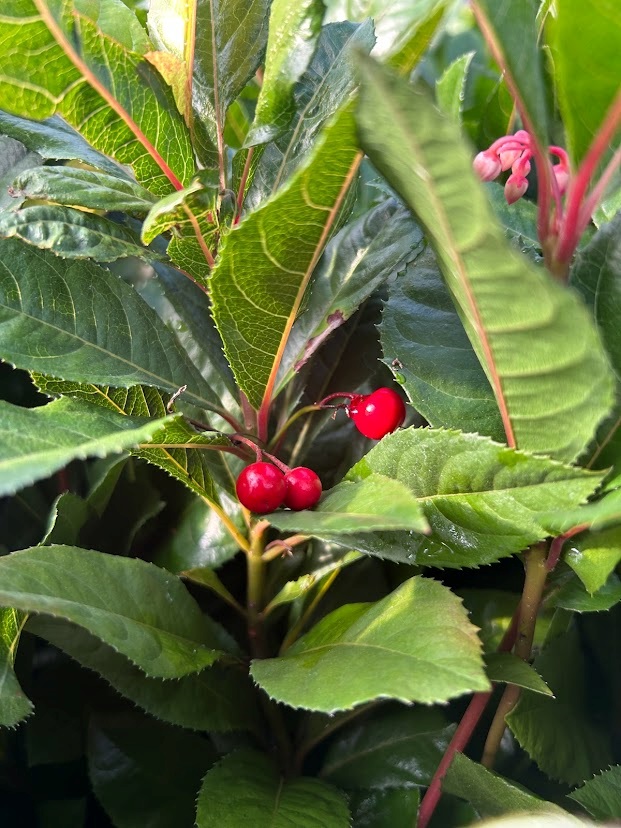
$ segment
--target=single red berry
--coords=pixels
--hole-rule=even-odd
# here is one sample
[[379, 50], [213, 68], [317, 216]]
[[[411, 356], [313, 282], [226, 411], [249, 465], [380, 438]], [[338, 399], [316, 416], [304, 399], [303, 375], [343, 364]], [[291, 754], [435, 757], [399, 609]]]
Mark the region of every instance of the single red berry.
[[287, 489], [284, 501], [285, 506], [297, 511], [310, 508], [318, 502], [322, 493], [322, 485], [320, 480], [316, 473], [307, 467], [295, 467], [285, 474], [285, 480]]
[[385, 387], [378, 389], [369, 395], [362, 395], [354, 396], [347, 408], [350, 417], [359, 431], [368, 438], [377, 440], [394, 431], [403, 423], [406, 415], [405, 404], [397, 392], [390, 388]]
[[265, 462], [255, 462], [242, 470], [236, 481], [236, 490], [238, 498], [241, 504], [250, 510], [258, 514], [265, 514], [278, 508], [283, 504], [287, 491], [284, 474], [275, 466]]

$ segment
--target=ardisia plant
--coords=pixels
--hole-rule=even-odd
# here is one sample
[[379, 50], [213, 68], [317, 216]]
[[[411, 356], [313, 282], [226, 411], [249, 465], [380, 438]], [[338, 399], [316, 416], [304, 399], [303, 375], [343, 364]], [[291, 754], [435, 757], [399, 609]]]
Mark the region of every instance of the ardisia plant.
[[525, 0], [519, 3], [307, 0], [152, 1], [90, 0], [0, 0], [0, 360], [0, 824], [15, 827], [334, 828], [449, 828], [475, 824], [569, 826], [621, 820], [621, 496], [621, 147], [621, 10], [613, 0]]

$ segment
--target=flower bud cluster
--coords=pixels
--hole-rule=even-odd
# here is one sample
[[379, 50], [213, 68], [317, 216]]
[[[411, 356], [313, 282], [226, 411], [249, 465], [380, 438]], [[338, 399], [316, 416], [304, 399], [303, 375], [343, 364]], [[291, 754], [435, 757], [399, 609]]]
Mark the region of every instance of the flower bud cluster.
[[[483, 181], [495, 180], [502, 171], [512, 170], [505, 184], [505, 198], [509, 204], [513, 204], [524, 195], [528, 187], [527, 177], [531, 168], [532, 149], [530, 134], [524, 130], [519, 130], [513, 135], [506, 135], [498, 139], [486, 150], [478, 153], [473, 162], [474, 170]], [[558, 163], [551, 168], [555, 178], [559, 196], [563, 196], [567, 188], [570, 173], [567, 154], [561, 147], [549, 146], [549, 152], [558, 158]]]

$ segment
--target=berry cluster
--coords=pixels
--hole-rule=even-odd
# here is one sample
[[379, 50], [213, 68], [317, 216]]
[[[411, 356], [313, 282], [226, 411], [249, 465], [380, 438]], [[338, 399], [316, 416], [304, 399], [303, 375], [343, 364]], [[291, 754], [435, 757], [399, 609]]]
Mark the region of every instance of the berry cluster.
[[[236, 480], [236, 493], [241, 504], [256, 514], [265, 514], [284, 506], [296, 511], [312, 508], [321, 499], [322, 485], [317, 473], [304, 466], [289, 469], [276, 458], [269, 455], [274, 464], [260, 460], [263, 452], [247, 440], [238, 435], [238, 439], [248, 442], [257, 452], [257, 461], [243, 469]], [[332, 394], [317, 405], [324, 407], [343, 408], [361, 433], [366, 437], [377, 440], [394, 431], [403, 424], [406, 414], [404, 402], [397, 392], [389, 388], [381, 388], [368, 395], [358, 395], [346, 393]], [[328, 407], [327, 402], [337, 397], [347, 398], [350, 402]]]

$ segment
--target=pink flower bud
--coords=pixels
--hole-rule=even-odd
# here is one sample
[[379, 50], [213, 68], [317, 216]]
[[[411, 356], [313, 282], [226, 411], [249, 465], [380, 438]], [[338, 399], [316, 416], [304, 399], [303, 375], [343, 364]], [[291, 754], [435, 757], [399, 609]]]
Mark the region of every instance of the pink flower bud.
[[512, 166], [512, 172], [519, 177], [526, 177], [531, 169], [530, 159], [531, 155], [530, 151], [526, 150], [518, 159], [516, 159]]
[[515, 161], [520, 158], [522, 152], [521, 148], [516, 150], [504, 150], [499, 152], [498, 156], [500, 160], [501, 166], [502, 171], [505, 171], [512, 167]]
[[522, 143], [527, 147], [530, 147], [531, 138], [529, 133], [525, 130], [519, 130], [513, 136], [514, 140], [520, 141]]
[[487, 150], [477, 154], [473, 162], [473, 168], [482, 181], [492, 181], [498, 176], [501, 170], [501, 164], [496, 154]]
[[522, 197], [528, 188], [528, 182], [526, 178], [513, 173], [507, 180], [504, 188], [506, 201], [510, 205], [514, 203]]
[[569, 179], [569, 172], [567, 167], [564, 163], [553, 165], [552, 169], [558, 186], [560, 195], [564, 195], [566, 191]]

